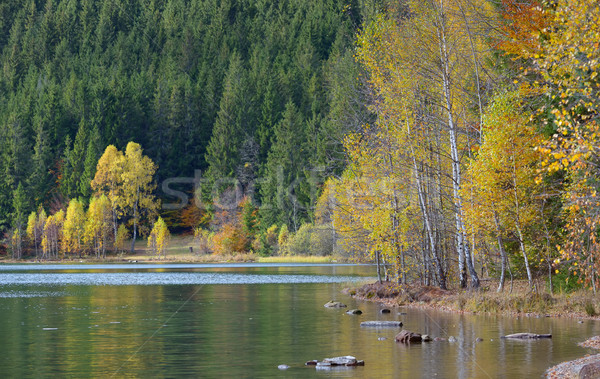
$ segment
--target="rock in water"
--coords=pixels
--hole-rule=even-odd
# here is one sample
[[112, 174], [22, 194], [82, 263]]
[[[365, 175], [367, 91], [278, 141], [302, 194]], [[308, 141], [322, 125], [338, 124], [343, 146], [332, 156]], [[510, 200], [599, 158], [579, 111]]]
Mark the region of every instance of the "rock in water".
[[502, 338], [513, 339], [535, 339], [548, 338], [552, 338], [552, 334], [543, 334], [523, 333], [514, 333], [516, 334], [511, 334], [504, 336], [500, 337]]
[[317, 369], [327, 369], [333, 367], [345, 366], [348, 367], [360, 366], [364, 366], [364, 360], [358, 360], [353, 356], [339, 356], [341, 357], [325, 358], [320, 362], [315, 360], [306, 362], [306, 365], [315, 365]]
[[400, 321], [363, 321], [365, 322], [361, 322], [360, 326], [363, 327], [402, 327], [403, 323]]
[[323, 359], [323, 362], [328, 363], [332, 366], [347, 366], [356, 365], [357, 359], [353, 356], [342, 356], [338, 357], [328, 358]]
[[363, 313], [361, 310], [357, 309], [351, 309], [353, 310], [349, 310], [345, 313], [352, 315], [359, 315]]
[[407, 343], [418, 343], [422, 342], [422, 338], [421, 334], [416, 333], [406, 330], [402, 330], [401, 332], [397, 334], [395, 338], [396, 342]]
[[278, 366], [278, 369], [281, 370], [285, 370], [289, 369], [290, 366], [283, 364], [282, 364]]
[[342, 308], [347, 307], [346, 305], [340, 302], [331, 300], [332, 301], [330, 301], [324, 305], [324, 307], [333, 308]]

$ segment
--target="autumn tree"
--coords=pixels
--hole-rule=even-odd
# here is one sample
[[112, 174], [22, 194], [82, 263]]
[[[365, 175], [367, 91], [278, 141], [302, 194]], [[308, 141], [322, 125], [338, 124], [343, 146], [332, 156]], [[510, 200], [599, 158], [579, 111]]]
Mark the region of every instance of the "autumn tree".
[[508, 261], [506, 239], [513, 236], [517, 241], [530, 287], [533, 288], [533, 277], [530, 260], [534, 255], [532, 251], [535, 247], [527, 231], [534, 225], [540, 225], [540, 186], [535, 183], [536, 174], [539, 167], [540, 157], [535, 148], [541, 143], [541, 135], [534, 130], [533, 126], [528, 124], [529, 116], [523, 109], [523, 105], [518, 93], [508, 92], [496, 96], [493, 102], [486, 111], [482, 128], [482, 136], [483, 142], [478, 151], [476, 158], [469, 163], [463, 194], [465, 198], [473, 197], [472, 201], [466, 203], [465, 212], [468, 225], [478, 233], [493, 231], [491, 235], [496, 239], [501, 258], [501, 265], [499, 291], [503, 288]]
[[155, 222], [148, 238], [148, 247], [153, 255], [155, 255], [160, 259], [162, 254], [163, 259], [166, 258], [166, 249], [168, 245], [170, 238], [170, 233], [166, 224], [160, 216], [156, 222]]
[[93, 197], [90, 202], [86, 215], [86, 218], [84, 230], [84, 240], [87, 246], [90, 248], [97, 258], [104, 258], [106, 255], [106, 251], [109, 246], [112, 228], [111, 229], [112, 209], [110, 201], [104, 194], [99, 197]]
[[67, 208], [65, 219], [63, 226], [63, 232], [62, 249], [64, 253], [81, 253], [84, 235], [85, 217], [84, 203], [77, 199], [71, 199]]
[[[468, 153], [471, 138], [477, 140], [477, 125], [480, 120], [482, 98], [480, 74], [488, 47], [485, 42], [487, 31], [483, 28], [475, 29], [472, 17], [492, 17], [494, 10], [485, 4], [478, 5], [457, 0], [446, 2], [427, 2], [408, 1], [405, 6], [391, 7], [386, 15], [382, 15], [367, 25], [359, 35], [357, 57], [369, 74], [368, 78], [375, 95], [373, 109], [379, 120], [356, 139], [366, 148], [373, 150], [371, 161], [379, 160], [378, 165], [410, 185], [414, 190], [397, 189], [387, 201], [393, 233], [389, 235], [399, 253], [403, 254], [401, 221], [403, 217], [422, 223], [425, 232], [417, 248], [425, 253], [419, 260], [427, 276], [434, 272], [441, 286], [445, 286], [442, 280], [449, 267], [447, 257], [449, 242], [456, 251], [460, 286], [464, 288], [470, 275], [472, 287], [478, 287], [479, 283], [464, 218], [464, 198], [461, 192], [465, 157]], [[414, 218], [414, 211], [402, 216], [401, 209], [412, 205], [413, 209], [419, 209], [421, 218]], [[413, 230], [410, 224], [403, 230]]]
[[118, 237], [118, 221], [122, 218], [128, 219], [133, 227], [131, 249], [133, 251], [138, 233], [140, 221], [150, 217], [156, 212], [158, 204], [153, 193], [155, 186], [153, 182], [153, 177], [157, 167], [148, 156], [143, 155], [141, 146], [134, 142], [129, 142], [124, 154], [110, 144], [98, 162], [95, 176], [91, 186], [97, 194], [104, 194], [110, 202], [113, 234], [113, 238]]
[[598, 39], [600, 35], [600, 10], [594, 0], [566, 0], [558, 2], [541, 2], [535, 1], [522, 3], [506, 0], [503, 4], [505, 22], [503, 26], [504, 38], [498, 45], [511, 59], [519, 64], [516, 82], [522, 94], [536, 111], [531, 121], [539, 124], [549, 138], [539, 145], [539, 152], [543, 154], [543, 175], [538, 176], [541, 183], [560, 177], [562, 188], [555, 192], [562, 193], [561, 198], [553, 201], [562, 201], [565, 227], [565, 240], [557, 244], [564, 260], [570, 263], [570, 269], [577, 274], [582, 274], [585, 281], [596, 291], [599, 282], [598, 278], [600, 245], [596, 239], [600, 220], [600, 200], [597, 194], [599, 187], [596, 180], [599, 157], [600, 134], [599, 123], [599, 80], [598, 70], [600, 66]]
[[133, 227], [131, 247], [133, 253], [140, 220], [153, 215], [156, 211], [158, 207], [158, 203], [153, 193], [155, 186], [153, 183], [153, 176], [156, 171], [156, 166], [149, 157], [142, 155], [142, 150], [140, 145], [133, 142], [129, 142], [126, 148], [123, 165], [122, 178], [122, 202], [120, 203], [125, 212], [130, 216]]
[[114, 145], [108, 145], [98, 161], [96, 167], [96, 172], [94, 178], [91, 182], [91, 187], [97, 196], [104, 194], [110, 202], [112, 213], [111, 217], [112, 221], [113, 235], [117, 236], [118, 222], [123, 213], [123, 191], [122, 184], [123, 180], [124, 158], [123, 154]]
[[63, 235], [64, 211], [60, 210], [55, 214], [48, 216], [44, 225], [42, 234], [41, 235], [42, 258], [49, 259], [53, 258], [57, 260], [60, 256], [61, 250], [61, 246]]

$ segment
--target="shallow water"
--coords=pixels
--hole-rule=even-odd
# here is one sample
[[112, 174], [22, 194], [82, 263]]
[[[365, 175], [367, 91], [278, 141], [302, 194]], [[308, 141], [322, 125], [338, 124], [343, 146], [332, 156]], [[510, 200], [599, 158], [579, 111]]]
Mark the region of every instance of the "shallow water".
[[[409, 378], [506, 378], [541, 377], [547, 368], [557, 363], [582, 356], [593, 351], [577, 347], [576, 343], [600, 332], [600, 326], [597, 322], [543, 318], [512, 318], [462, 315], [400, 308], [388, 315], [380, 314], [378, 304], [358, 302], [340, 292], [344, 287], [373, 276], [373, 266], [301, 264], [162, 265], [12, 265], [0, 266], [0, 372], [3, 377], [182, 377], [303, 377], [322, 376], [368, 378], [396, 377]], [[360, 328], [360, 322], [367, 320], [403, 320], [406, 329], [441, 337], [456, 336], [457, 342], [435, 342], [419, 345], [403, 346], [392, 341], [398, 329]], [[304, 365], [304, 361], [339, 355], [353, 355], [366, 361], [364, 367], [322, 371]], [[498, 339], [502, 335], [522, 331], [553, 334], [552, 340], [514, 341]], [[344, 310], [323, 308], [323, 304], [333, 298], [365, 312], [359, 316], [346, 315]], [[286, 372], [276, 369], [281, 364], [290, 365]]]

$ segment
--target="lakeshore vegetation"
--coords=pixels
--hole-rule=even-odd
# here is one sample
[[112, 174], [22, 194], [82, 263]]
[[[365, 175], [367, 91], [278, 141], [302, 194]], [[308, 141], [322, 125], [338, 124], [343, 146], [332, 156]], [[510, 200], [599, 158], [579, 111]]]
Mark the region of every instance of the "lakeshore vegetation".
[[351, 1], [147, 0], [13, 0], [0, 4], [0, 231], [6, 256], [54, 259], [133, 251], [141, 234], [153, 256], [165, 256], [171, 233], [194, 235], [193, 253], [224, 255], [247, 253], [263, 256], [353, 256], [378, 262], [379, 275], [401, 283], [417, 282], [440, 287], [479, 287], [482, 276], [498, 278], [497, 291], [502, 291], [508, 278], [526, 279], [530, 290], [586, 288], [596, 292], [600, 283], [600, 199], [598, 193], [600, 69], [600, 9], [595, 0], [473, 0], [419, 1], [355, 0]]

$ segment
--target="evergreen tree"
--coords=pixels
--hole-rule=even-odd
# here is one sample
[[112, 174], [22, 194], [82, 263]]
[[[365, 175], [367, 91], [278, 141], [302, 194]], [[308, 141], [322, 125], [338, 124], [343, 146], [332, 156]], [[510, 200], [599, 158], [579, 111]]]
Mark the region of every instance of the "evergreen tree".
[[85, 153], [85, 159], [83, 163], [83, 171], [79, 179], [78, 186], [78, 193], [85, 198], [89, 198], [92, 192], [91, 187], [91, 182], [94, 178], [96, 171], [96, 166], [100, 156], [101, 148], [100, 136], [96, 127], [94, 128], [90, 134]]
[[[207, 147], [206, 160], [208, 164], [207, 176], [213, 184], [227, 178], [233, 178], [235, 171], [240, 163], [240, 152], [244, 138], [248, 134], [247, 125], [248, 120], [245, 119], [245, 112], [247, 105], [247, 90], [246, 75], [240, 55], [236, 53], [231, 57], [228, 73], [225, 79], [223, 96], [221, 100], [211, 139]], [[224, 190], [218, 183], [217, 194]]]
[[261, 187], [261, 193], [263, 201], [261, 209], [261, 215], [264, 221], [263, 225], [270, 225], [278, 223], [283, 223], [287, 225], [294, 231], [298, 229], [302, 221], [306, 219], [308, 205], [298, 198], [298, 188], [305, 179], [303, 171], [308, 163], [304, 149], [306, 138], [304, 131], [305, 125], [297, 108], [292, 101], [287, 103], [282, 120], [276, 125], [274, 139], [265, 168], [265, 182]]

